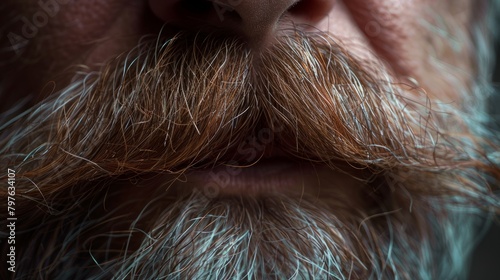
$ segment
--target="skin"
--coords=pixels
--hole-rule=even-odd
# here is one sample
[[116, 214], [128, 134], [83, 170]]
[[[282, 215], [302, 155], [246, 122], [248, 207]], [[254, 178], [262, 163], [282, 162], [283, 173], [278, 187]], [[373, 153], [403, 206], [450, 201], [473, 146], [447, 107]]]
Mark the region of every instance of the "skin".
[[[113, 0], [61, 1], [58, 11], [41, 27], [33, 38], [28, 38], [28, 45], [14, 50], [11, 43], [6, 40], [3, 44], [11, 51], [1, 54], [7, 57], [0, 70], [7, 74], [5, 83], [8, 92], [16, 92], [15, 97], [5, 97], [4, 109], [26, 95], [33, 95], [38, 100], [66, 86], [74, 74], [82, 68], [86, 71], [99, 69], [101, 64], [134, 47], [143, 36], [150, 34], [157, 34], [166, 22], [166, 32], [174, 32], [179, 29], [198, 30], [204, 28], [206, 20], [201, 19], [199, 24], [189, 24], [172, 14], [161, 12], [161, 1]], [[441, 79], [436, 79], [436, 70], [428, 62], [430, 52], [435, 54], [444, 62], [469, 72], [473, 71], [472, 59], [468, 53], [469, 46], [463, 46], [461, 54], [450, 53], [447, 48], [432, 50], [431, 41], [436, 37], [423, 27], [421, 22], [429, 19], [429, 12], [453, 16], [453, 25], [455, 30], [464, 30], [471, 20], [471, 1], [431, 1], [427, 0], [413, 1], [383, 1], [375, 0], [365, 1], [318, 1], [314, 7], [300, 7], [285, 13], [275, 28], [266, 27], [260, 33], [269, 33], [265, 39], [257, 38], [247, 38], [248, 45], [258, 48], [272, 44], [272, 39], [279, 30], [293, 24], [308, 24], [301, 29], [328, 31], [334, 36], [354, 54], [364, 60], [382, 61], [392, 69], [394, 77], [403, 81], [413, 78], [419, 81], [424, 88], [437, 85], [441, 95], [446, 95], [452, 101], [457, 98], [447, 89], [451, 86]], [[30, 18], [41, 10], [35, 0], [25, 5], [9, 0], [4, 2], [3, 14], [19, 16], [3, 24], [5, 33], [11, 32], [22, 36], [23, 23], [18, 17]], [[220, 18], [210, 18], [209, 23], [230, 30], [239, 30], [239, 26], [229, 20], [220, 21]], [[20, 71], [7, 71], [13, 67]], [[451, 34], [448, 36], [461, 36], [458, 34]], [[321, 9], [329, 11], [326, 15]]]
[[[363, 279], [370, 277], [413, 279], [418, 275], [443, 276], [460, 274], [466, 257], [455, 252], [468, 252], [472, 242], [474, 219], [460, 212], [497, 212], [499, 203], [491, 192], [489, 182], [500, 178], [499, 166], [488, 157], [499, 147], [482, 122], [481, 99], [487, 93], [471, 31], [486, 8], [470, 0], [303, 0], [295, 4], [292, 0], [260, 1], [238, 0], [200, 4], [203, 11], [188, 10], [176, 0], [61, 0], [51, 14], [36, 1], [5, 0], [0, 6], [1, 34], [9, 39], [2, 42], [0, 111], [14, 110], [19, 119], [5, 113], [10, 122], [0, 130], [1, 149], [11, 165], [19, 169], [20, 220], [26, 221], [19, 237], [19, 256], [36, 256], [19, 265], [22, 275], [43, 275], [50, 278], [66, 269], [82, 278], [82, 267], [89, 265], [88, 273], [130, 273], [137, 269], [153, 278], [166, 275], [218, 275], [218, 271], [245, 273], [251, 263], [255, 276], [274, 268], [289, 276], [296, 263], [310, 273], [326, 257], [324, 273], [335, 273], [339, 262], [344, 276]], [[176, 37], [181, 31], [191, 35], [199, 32], [219, 35], [186, 47], [192, 37]], [[235, 260], [213, 260], [212, 251], [235, 250]], [[143, 41], [166, 40], [170, 42], [159, 48], [134, 49]], [[207, 195], [207, 186], [223, 182], [225, 187]], [[49, 240], [56, 244], [48, 250], [35, 246]], [[28, 212], [43, 201], [48, 211]], [[60, 216], [51, 212], [51, 203], [62, 208]], [[236, 38], [237, 44], [227, 43], [219, 38]], [[224, 236], [235, 238], [237, 245], [225, 242]], [[264, 131], [275, 137], [265, 144]], [[37, 231], [41, 219], [48, 230]], [[80, 73], [95, 73], [82, 81]], [[255, 264], [247, 248], [255, 249]], [[232, 8], [220, 13], [220, 6]], [[304, 41], [294, 33], [307, 35]], [[115, 237], [124, 231], [129, 237]]]

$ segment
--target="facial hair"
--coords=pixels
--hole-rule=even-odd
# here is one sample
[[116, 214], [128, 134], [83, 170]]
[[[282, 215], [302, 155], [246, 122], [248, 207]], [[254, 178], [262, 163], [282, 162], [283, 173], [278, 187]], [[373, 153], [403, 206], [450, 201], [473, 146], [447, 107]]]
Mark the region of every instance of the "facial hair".
[[[126, 278], [153, 279], [308, 278], [315, 279], [448, 279], [462, 277], [464, 257], [471, 249], [471, 241], [480, 215], [497, 211], [499, 204], [489, 185], [500, 177], [500, 169], [491, 158], [497, 147], [493, 140], [477, 133], [466, 110], [455, 104], [444, 104], [428, 99], [424, 90], [409, 82], [395, 81], [382, 64], [364, 62], [351, 54], [326, 33], [297, 33], [280, 37], [272, 47], [258, 52], [249, 51], [236, 40], [201, 34], [179, 34], [172, 38], [157, 38], [106, 64], [100, 72], [79, 77], [63, 91], [9, 120], [2, 127], [2, 156], [19, 176], [17, 186], [20, 220], [18, 277], [40, 277], [50, 279], [121, 279]], [[357, 193], [362, 203], [352, 204], [353, 198], [341, 196], [333, 179], [330, 185], [324, 186], [321, 198], [313, 195], [291, 196], [280, 194], [269, 196], [207, 196], [200, 187], [179, 191], [177, 183], [187, 171], [211, 167], [230, 162], [247, 163], [248, 157], [238, 149], [250, 136], [257, 136], [263, 129], [271, 133], [273, 141], [268, 146], [277, 146], [291, 157], [327, 165], [334, 171], [346, 164], [358, 170], [354, 175], [364, 184]], [[167, 174], [171, 180], [146, 184], [140, 174]], [[121, 186], [130, 181], [137, 182], [136, 189], [146, 194], [123, 197], [131, 189]], [[0, 196], [8, 196], [3, 189]]]

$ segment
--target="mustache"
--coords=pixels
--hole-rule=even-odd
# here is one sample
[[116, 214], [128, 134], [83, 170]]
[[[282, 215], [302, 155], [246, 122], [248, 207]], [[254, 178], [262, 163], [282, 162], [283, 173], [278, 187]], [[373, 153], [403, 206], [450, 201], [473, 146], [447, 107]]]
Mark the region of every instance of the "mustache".
[[[4, 152], [11, 166], [17, 166], [20, 173], [28, 179], [25, 183], [43, 185], [46, 197], [81, 182], [133, 172], [164, 172], [179, 175], [189, 169], [207, 167], [237, 159], [251, 139], [263, 134], [268, 134], [266, 146], [277, 146], [290, 156], [335, 166], [338, 160], [374, 173], [390, 172], [394, 174], [411, 168], [420, 172], [440, 172], [452, 169], [477, 169], [498, 175], [498, 168], [484, 156], [493, 147], [471, 131], [455, 108], [443, 113], [433, 111], [424, 91], [412, 85], [394, 82], [383, 65], [363, 63], [338, 44], [335, 39], [324, 33], [297, 33], [280, 37], [274, 45], [258, 52], [251, 51], [236, 40], [219, 38], [214, 35], [180, 33], [176, 37], [146, 43], [108, 63], [101, 70], [78, 79], [64, 90], [6, 123], [2, 128]], [[31, 193], [41, 199], [38, 190]], [[433, 191], [448, 193], [450, 189]]]
[[[278, 38], [273, 46], [258, 52], [249, 50], [236, 40], [219, 38], [214, 35], [180, 33], [174, 37], [146, 42], [108, 63], [98, 72], [83, 75], [65, 89], [6, 122], [1, 128], [4, 163], [16, 169], [18, 189], [22, 190], [18, 212], [28, 233], [22, 255], [38, 255], [52, 265], [45, 267], [26, 257], [23, 264], [29, 274], [34, 264], [47, 275], [58, 272], [55, 264], [65, 259], [75, 275], [88, 275], [87, 267], [96, 265], [88, 257], [82, 262], [80, 253], [94, 252], [102, 264], [104, 279], [119, 270], [117, 278], [138, 272], [146, 279], [167, 275], [193, 277], [212, 272], [201, 268], [214, 259], [210, 249], [230, 250], [253, 248], [251, 242], [257, 241], [256, 259], [243, 261], [245, 254], [237, 254], [229, 261], [222, 260], [212, 267], [230, 275], [247, 264], [264, 264], [275, 251], [283, 252], [279, 260], [257, 268], [263, 273], [275, 267], [278, 275], [293, 275], [295, 267], [302, 266], [301, 275], [316, 270], [318, 275], [334, 276], [330, 272], [366, 279], [376, 274], [391, 277], [407, 270], [407, 278], [429, 272], [435, 258], [449, 257], [458, 276], [457, 255], [451, 256], [450, 243], [436, 249], [433, 244], [442, 240], [461, 240], [457, 246], [466, 251], [474, 219], [461, 214], [478, 210], [498, 211], [500, 204], [487, 183], [500, 179], [500, 169], [488, 157], [498, 148], [473, 130], [465, 119], [469, 117], [455, 104], [443, 105], [428, 99], [425, 91], [412, 84], [394, 81], [385, 66], [357, 59], [326, 33], [297, 33]], [[166, 173], [179, 176], [188, 170], [235, 162], [242, 164], [255, 161], [266, 151], [277, 147], [289, 156], [328, 165], [333, 169], [341, 162], [376, 175], [378, 179], [366, 185], [362, 193], [368, 195], [371, 188], [376, 189], [356, 210], [331, 187], [323, 205], [315, 197], [223, 198], [209, 199], [200, 192], [181, 198], [156, 187], [148, 198], [126, 199], [105, 216], [100, 207], [106, 203], [102, 183], [122, 175], [149, 173]], [[116, 258], [108, 257], [113, 239], [121, 239], [124, 232], [130, 236], [139, 232], [149, 234], [135, 250], [126, 251], [117, 241]], [[81, 234], [97, 242], [95, 251], [75, 252], [70, 258], [58, 253], [79, 246]], [[40, 252], [35, 245], [45, 240], [62, 240], [54, 252]], [[214, 233], [238, 237], [232, 246], [222, 238], [214, 238]], [[252, 226], [260, 226], [261, 236], [253, 240], [248, 233]], [[116, 189], [108, 193], [119, 202], [123, 189]], [[131, 233], [140, 221], [153, 221]], [[276, 239], [290, 242], [277, 250]], [[255, 147], [256, 138], [262, 148], [247, 153], [249, 147]], [[131, 211], [135, 205], [145, 205], [143, 211]], [[433, 256], [426, 265], [419, 265], [424, 257]], [[54, 232], [36, 231], [42, 227], [53, 228]], [[80, 206], [93, 208], [83, 214]], [[187, 257], [193, 252], [199, 253], [198, 258]], [[168, 256], [168, 264], [157, 256]], [[193, 231], [208, 233], [192, 236]]]

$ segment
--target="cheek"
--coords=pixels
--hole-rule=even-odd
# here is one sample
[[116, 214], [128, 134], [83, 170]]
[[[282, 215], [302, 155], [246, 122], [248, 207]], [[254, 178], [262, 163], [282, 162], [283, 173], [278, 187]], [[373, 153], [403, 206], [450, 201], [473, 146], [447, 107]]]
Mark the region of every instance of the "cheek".
[[[470, 26], [470, 16], [473, 9], [471, 0], [443, 0], [439, 1], [425, 0], [350, 0], [344, 2], [359, 31], [375, 52], [377, 56], [389, 64], [397, 76], [403, 79], [410, 77], [415, 79], [428, 93], [436, 98], [451, 101], [457, 99], [457, 80], [460, 85], [468, 84], [468, 76], [473, 75], [472, 59], [473, 47], [467, 30]], [[330, 26], [334, 26], [338, 23], [331, 21]], [[446, 64], [446, 69], [442, 68]]]
[[[66, 67], [75, 64], [89, 64], [85, 57], [90, 53], [94, 52], [102, 53], [100, 49], [105, 46], [110, 49], [110, 53], [125, 51], [136, 43], [141, 25], [144, 8], [144, 1], [136, 0], [43, 0], [41, 1], [30, 1], [29, 5], [11, 4], [16, 7], [17, 14], [10, 28], [22, 37], [28, 39], [28, 46], [24, 50], [23, 57], [35, 58], [40, 63], [47, 63], [54, 72], [57, 68]], [[96, 57], [93, 62], [103, 62]], [[26, 31], [31, 32], [30, 36], [25, 36]], [[101, 54], [97, 57], [104, 58]]]
[[2, 102], [7, 105], [0, 104], [0, 111], [16, 102], [21, 98], [28, 95], [35, 95], [34, 102], [62, 89], [70, 82], [76, 71], [81, 71], [83, 65], [87, 71], [98, 69], [98, 64], [134, 47], [142, 34], [150, 34], [159, 32], [143, 30], [146, 21], [153, 17], [144, 17], [146, 1], [138, 0], [31, 0], [27, 1], [5, 0], [0, 5], [0, 23], [4, 32], [0, 32], [0, 36], [15, 34], [16, 38], [20, 38], [22, 44], [18, 45], [10, 40], [0, 40], [0, 46], [2, 50], [8, 50], [0, 52], [0, 83], [5, 92], [13, 92], [17, 94], [2, 97]]
[[[120, 0], [75, 0], [62, 7], [60, 13], [54, 18], [54, 22], [45, 32], [46, 35], [54, 38], [47, 43], [47, 48], [56, 55], [55, 59], [64, 60], [72, 60], [82, 56], [99, 46], [108, 45], [111, 41], [116, 46], [120, 46], [121, 40], [126, 37], [135, 34], [139, 12], [136, 6], [130, 3], [135, 2], [139, 3], [142, 1]], [[127, 26], [127, 28], [116, 28], [119, 26]], [[58, 50], [55, 54], [53, 50]], [[122, 49], [125, 50], [127, 46]]]
[[394, 70], [401, 75], [410, 75], [422, 60], [422, 54], [421, 50], [424, 43], [419, 33], [420, 27], [418, 21], [422, 19], [423, 13], [422, 9], [426, 5], [425, 1], [399, 0], [350, 0], [345, 2], [359, 29], [369, 41], [376, 53], [389, 62]]

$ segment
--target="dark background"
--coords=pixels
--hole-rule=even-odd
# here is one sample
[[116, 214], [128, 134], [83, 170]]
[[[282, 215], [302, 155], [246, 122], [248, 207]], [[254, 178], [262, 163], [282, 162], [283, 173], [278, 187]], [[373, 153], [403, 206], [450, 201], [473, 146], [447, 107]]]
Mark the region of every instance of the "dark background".
[[500, 232], [499, 217], [495, 223], [477, 247], [472, 257], [472, 265], [469, 277], [469, 280], [500, 280]]
[[[500, 280], [500, 217], [497, 217], [496, 221], [483, 239], [478, 245], [472, 258], [472, 267], [470, 273], [469, 280]], [[498, 134], [500, 134], [500, 40], [496, 46], [497, 53], [496, 66], [494, 77], [496, 93], [493, 99], [489, 104], [489, 108], [493, 118], [496, 120], [496, 126], [495, 128]]]

